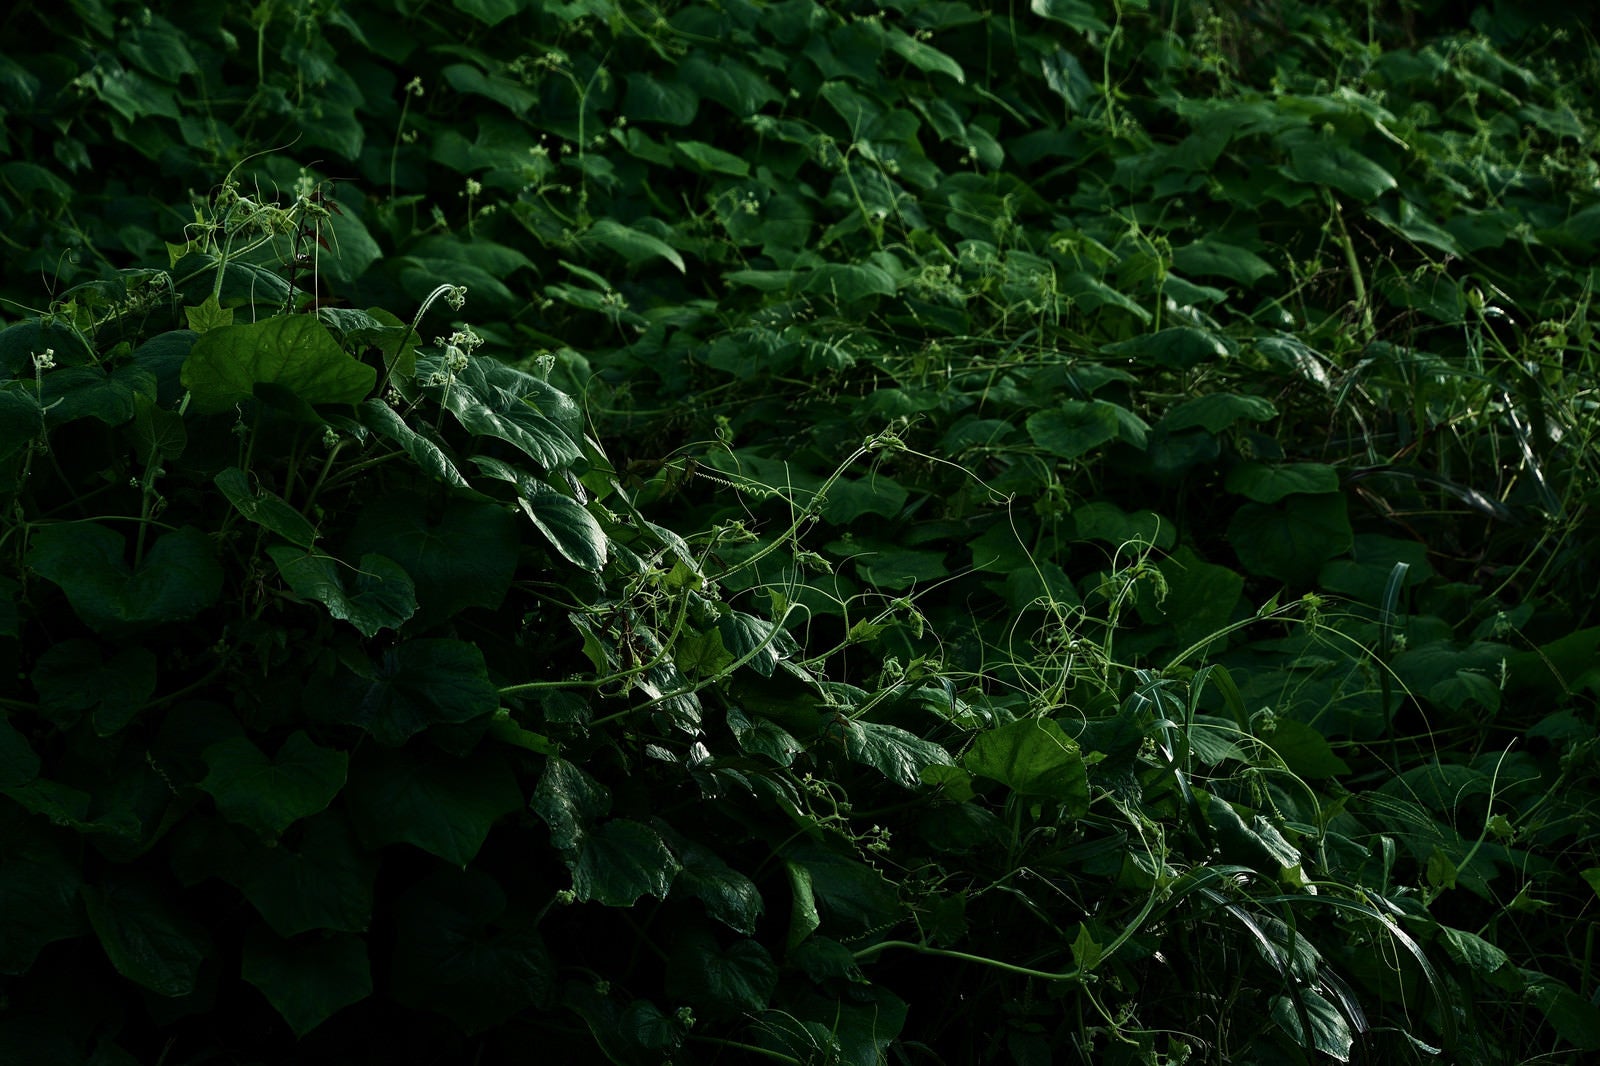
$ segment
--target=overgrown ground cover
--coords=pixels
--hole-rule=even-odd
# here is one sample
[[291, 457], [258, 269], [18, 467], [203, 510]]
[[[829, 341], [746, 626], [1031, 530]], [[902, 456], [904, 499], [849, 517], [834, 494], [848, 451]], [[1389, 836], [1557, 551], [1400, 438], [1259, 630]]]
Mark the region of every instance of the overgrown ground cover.
[[38, 1063], [571, 1062], [1011, 1063], [1576, 1062], [1600, 1048], [1596, 563], [1595, 287], [1600, 233], [1600, 51], [1580, 12], [1434, 4], [742, 3], [267, 1], [253, 8], [85, 1], [9, 9], [0, 80], [0, 656], [0, 1061]]

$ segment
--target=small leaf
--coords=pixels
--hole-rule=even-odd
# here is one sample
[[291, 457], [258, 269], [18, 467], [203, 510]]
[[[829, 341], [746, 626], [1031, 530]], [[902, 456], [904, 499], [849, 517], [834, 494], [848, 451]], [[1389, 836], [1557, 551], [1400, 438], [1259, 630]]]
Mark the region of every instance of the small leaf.
[[212, 329], [232, 325], [234, 317], [234, 308], [222, 308], [218, 302], [216, 295], [212, 292], [202, 304], [183, 308], [189, 328], [200, 335]]
[[651, 258], [664, 258], [681, 273], [686, 273], [686, 265], [680, 253], [660, 238], [623, 225], [611, 219], [601, 219], [593, 224], [584, 236], [588, 240], [595, 242], [615, 252], [632, 264]]
[[722, 150], [704, 142], [695, 140], [673, 141], [673, 150], [700, 172], [724, 174], [744, 178], [749, 172], [749, 164], [745, 158]]
[[750, 878], [731, 867], [709, 848], [691, 841], [681, 841], [677, 848], [682, 865], [671, 887], [673, 897], [687, 895], [702, 901], [709, 915], [738, 932], [753, 936], [764, 909], [764, 903], [758, 887]]
[[207, 748], [202, 754], [209, 771], [199, 787], [213, 796], [221, 815], [248, 828], [268, 840], [275, 840], [291, 823], [326, 808], [345, 783], [348, 757], [344, 752], [320, 747], [303, 731], [296, 731], [285, 741], [275, 758], [270, 758], [244, 737], [224, 740]]
[[337, 934], [316, 941], [289, 941], [263, 932], [245, 936], [242, 954], [241, 977], [259, 989], [299, 1038], [342, 1009], [367, 998], [373, 990], [365, 940], [351, 934]]
[[1098, 447], [1116, 439], [1119, 434], [1119, 424], [1113, 404], [1101, 401], [1085, 401], [1067, 400], [1055, 408], [1037, 412], [1027, 418], [1025, 425], [1034, 443], [1049, 453], [1064, 459], [1076, 459]]
[[550, 830], [552, 845], [563, 852], [576, 849], [591, 821], [606, 815], [610, 811], [611, 799], [609, 791], [574, 764], [558, 757], [546, 759], [544, 771], [530, 801], [531, 808], [543, 818]]
[[1347, 1021], [1334, 1005], [1312, 988], [1300, 988], [1298, 994], [1311, 1026], [1311, 1034], [1304, 1033], [1300, 1012], [1292, 998], [1282, 995], [1272, 998], [1271, 1015], [1274, 1021], [1303, 1047], [1316, 1050], [1338, 1062], [1349, 1062], [1354, 1036]]
[[1319, 138], [1298, 140], [1291, 149], [1291, 164], [1283, 173], [1298, 181], [1329, 186], [1363, 202], [1370, 202], [1398, 185], [1393, 175], [1345, 142]]
[[1277, 408], [1263, 397], [1218, 393], [1192, 399], [1174, 407], [1158, 423], [1160, 429], [1173, 433], [1199, 426], [1213, 434], [1221, 433], [1242, 420], [1261, 422], [1277, 417]]

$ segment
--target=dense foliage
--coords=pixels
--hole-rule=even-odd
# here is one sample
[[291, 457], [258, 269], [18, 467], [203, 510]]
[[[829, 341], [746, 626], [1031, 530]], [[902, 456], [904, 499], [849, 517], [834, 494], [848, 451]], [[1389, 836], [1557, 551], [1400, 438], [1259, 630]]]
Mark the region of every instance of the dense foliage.
[[1421, 3], [747, 2], [267, 0], [253, 7], [80, 0], [10, 8], [0, 79], [0, 599], [0, 747], [0, 1061], [48, 1064], [522, 1061], [855, 1063], [1533, 1062], [1600, 1050], [1594, 914], [1600, 899], [1595, 369], [1600, 196], [1600, 50], [1579, 13]]

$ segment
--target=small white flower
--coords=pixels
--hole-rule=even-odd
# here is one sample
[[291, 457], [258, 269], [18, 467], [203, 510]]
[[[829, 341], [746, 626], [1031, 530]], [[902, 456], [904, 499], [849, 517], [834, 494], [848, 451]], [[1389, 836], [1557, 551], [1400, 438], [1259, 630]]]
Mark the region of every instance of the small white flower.
[[43, 353], [33, 353], [32, 358], [33, 364], [36, 370], [41, 372], [52, 369], [55, 365], [53, 348], [47, 348]]
[[419, 98], [424, 95], [424, 87], [419, 75], [414, 77], [405, 85], [404, 90], [408, 95]]

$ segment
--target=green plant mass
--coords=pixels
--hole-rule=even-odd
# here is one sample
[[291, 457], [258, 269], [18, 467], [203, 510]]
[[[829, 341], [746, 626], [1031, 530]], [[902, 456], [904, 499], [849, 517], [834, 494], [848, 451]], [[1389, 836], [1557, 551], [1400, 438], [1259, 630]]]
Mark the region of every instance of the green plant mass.
[[598, 1063], [895, 1066], [1585, 1062], [1600, 1052], [1600, 617], [1596, 374], [1600, 367], [1600, 47], [1584, 5], [1124, 0], [573, 0], [268, 0], [252, 5], [77, 0], [7, 7], [0, 67], [0, 1040], [2, 1064]]

